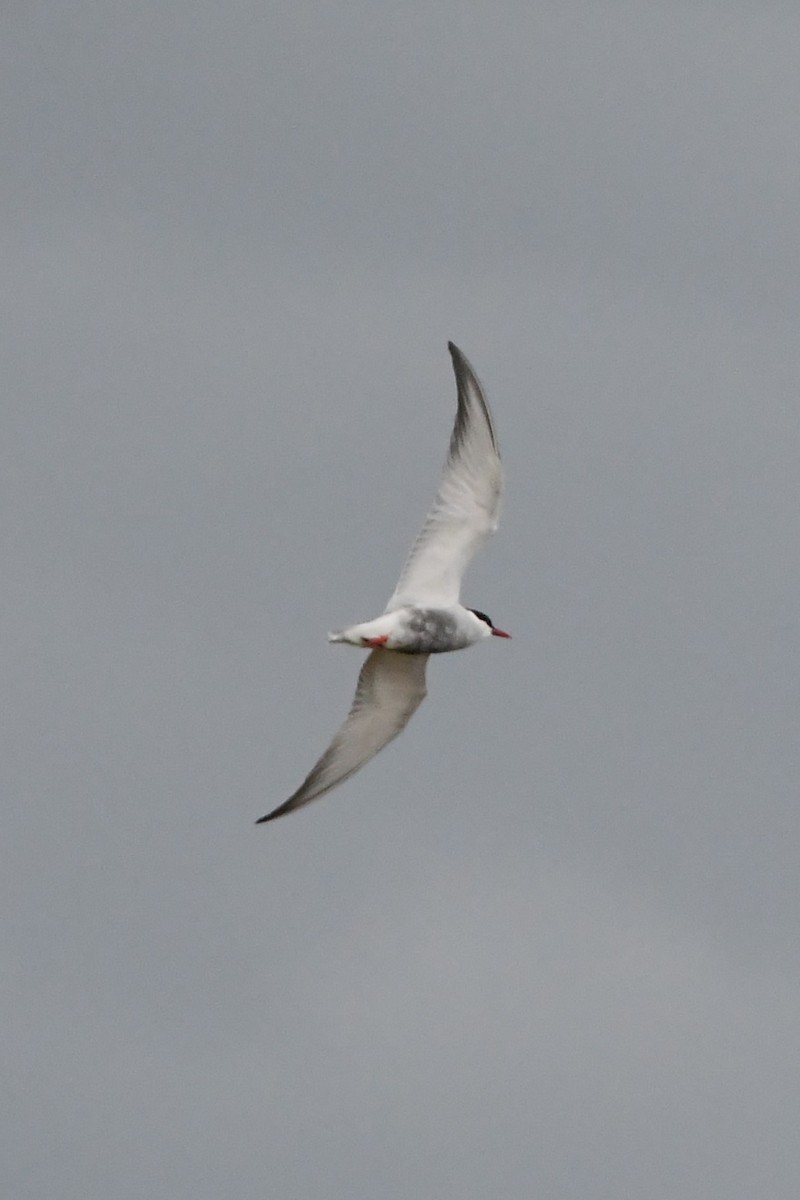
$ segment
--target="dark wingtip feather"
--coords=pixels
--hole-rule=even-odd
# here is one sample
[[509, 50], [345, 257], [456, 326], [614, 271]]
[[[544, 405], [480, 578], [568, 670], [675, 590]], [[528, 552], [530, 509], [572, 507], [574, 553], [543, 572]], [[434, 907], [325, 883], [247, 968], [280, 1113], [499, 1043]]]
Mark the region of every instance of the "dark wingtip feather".
[[276, 809], [262, 817], [256, 820], [255, 824], [262, 824], [281, 816], [290, 811], [292, 806], [288, 803], [285, 803]]
[[473, 367], [465, 355], [452, 341], [448, 341], [448, 347], [452, 360], [456, 379], [458, 398], [458, 407], [450, 445], [450, 457], [456, 458], [466, 434], [469, 417], [467, 397], [469, 390], [469, 384], [473, 385], [473, 394], [476, 398], [484, 417], [495, 452], [499, 454], [499, 448], [493, 421], [482, 386]]

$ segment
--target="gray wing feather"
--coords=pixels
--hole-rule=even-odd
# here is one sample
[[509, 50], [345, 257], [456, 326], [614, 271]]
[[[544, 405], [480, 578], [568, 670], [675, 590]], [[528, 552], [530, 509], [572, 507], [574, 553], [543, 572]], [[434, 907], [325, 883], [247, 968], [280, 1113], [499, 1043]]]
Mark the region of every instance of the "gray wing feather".
[[458, 602], [462, 576], [472, 557], [497, 527], [502, 497], [503, 475], [497, 438], [488, 404], [480, 384], [468, 360], [453, 343], [448, 343], [457, 384], [457, 413], [444, 469], [435, 502], [413, 546], [387, 608], [389, 612], [406, 604], [448, 606]]
[[425, 674], [428, 654], [405, 654], [376, 648], [370, 653], [361, 670], [349, 715], [328, 748], [296, 792], [284, 803], [256, 823], [262, 823], [283, 815], [318, 798], [351, 776], [401, 732], [426, 695]]

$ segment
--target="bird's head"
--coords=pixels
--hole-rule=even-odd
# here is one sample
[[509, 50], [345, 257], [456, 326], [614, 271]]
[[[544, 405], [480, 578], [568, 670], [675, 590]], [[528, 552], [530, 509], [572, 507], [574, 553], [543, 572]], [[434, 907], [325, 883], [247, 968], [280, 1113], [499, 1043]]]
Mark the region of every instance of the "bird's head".
[[488, 615], [479, 610], [469, 609], [471, 613], [488, 627], [490, 635], [505, 638], [511, 638], [510, 634], [503, 631], [494, 626]]

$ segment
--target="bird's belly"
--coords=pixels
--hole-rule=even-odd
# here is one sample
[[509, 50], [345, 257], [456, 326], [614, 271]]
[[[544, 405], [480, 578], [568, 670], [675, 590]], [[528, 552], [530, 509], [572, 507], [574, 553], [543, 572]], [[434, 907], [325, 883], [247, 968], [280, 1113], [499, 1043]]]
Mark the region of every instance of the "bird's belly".
[[[469, 646], [471, 639], [459, 623], [455, 615], [445, 610], [429, 609], [411, 609], [397, 635], [393, 648], [401, 652], [427, 654], [449, 652]], [[395, 639], [390, 639], [390, 647]]]

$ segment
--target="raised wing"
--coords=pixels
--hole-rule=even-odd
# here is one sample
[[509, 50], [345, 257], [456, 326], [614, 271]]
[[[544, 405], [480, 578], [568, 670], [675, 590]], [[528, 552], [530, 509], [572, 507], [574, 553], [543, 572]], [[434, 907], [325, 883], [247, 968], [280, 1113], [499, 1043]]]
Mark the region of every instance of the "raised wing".
[[426, 695], [425, 673], [428, 655], [407, 654], [377, 649], [371, 652], [362, 667], [350, 713], [328, 748], [297, 791], [284, 803], [256, 823], [262, 823], [283, 815], [318, 798], [351, 776], [401, 732]]
[[456, 378], [458, 407], [447, 458], [436, 499], [415, 542], [387, 607], [389, 611], [408, 605], [445, 607], [458, 603], [462, 576], [472, 557], [497, 527], [503, 487], [503, 476], [497, 440], [490, 411], [480, 384], [467, 359], [455, 345], [448, 343]]

